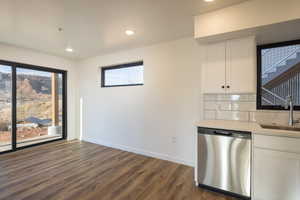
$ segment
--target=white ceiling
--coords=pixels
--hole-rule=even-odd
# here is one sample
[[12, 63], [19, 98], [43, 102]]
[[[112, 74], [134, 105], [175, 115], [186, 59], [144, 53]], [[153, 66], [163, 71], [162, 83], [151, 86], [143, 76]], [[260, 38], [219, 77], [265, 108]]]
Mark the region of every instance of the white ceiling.
[[[135, 48], [160, 42], [172, 40], [187, 36], [193, 36], [193, 16], [205, 12], [221, 8], [245, 1], [246, 0], [215, 0], [215, 2], [207, 3], [202, 0], [1, 0], [0, 11], [0, 42], [13, 45], [37, 50], [57, 55], [73, 58], [84, 58], [96, 55], [104, 54], [129, 48]], [[123, 33], [127, 28], [135, 31], [136, 35], [129, 37]], [[73, 54], [64, 51], [67, 46], [71, 46], [74, 50]], [[63, 28], [62, 32], [57, 31], [59, 27]]]

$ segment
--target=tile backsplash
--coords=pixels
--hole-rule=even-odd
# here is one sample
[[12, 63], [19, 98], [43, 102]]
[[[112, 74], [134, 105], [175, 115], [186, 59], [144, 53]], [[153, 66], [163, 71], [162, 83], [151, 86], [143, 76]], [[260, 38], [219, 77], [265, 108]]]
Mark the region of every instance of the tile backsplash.
[[[204, 119], [211, 120], [209, 119], [226, 120], [231, 120], [248, 121], [262, 123], [275, 123], [286, 124], [288, 120], [288, 115], [289, 115], [288, 111], [261, 110], [256, 110], [256, 94], [204, 94], [203, 98], [204, 104]], [[295, 112], [295, 118], [298, 119], [300, 118], [300, 112]]]

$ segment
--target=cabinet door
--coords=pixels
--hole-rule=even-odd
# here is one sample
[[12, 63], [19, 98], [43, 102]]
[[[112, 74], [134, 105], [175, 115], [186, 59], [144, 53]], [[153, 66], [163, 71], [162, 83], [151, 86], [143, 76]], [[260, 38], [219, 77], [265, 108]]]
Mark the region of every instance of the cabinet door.
[[254, 148], [253, 171], [253, 192], [254, 200], [300, 200], [300, 156], [299, 154], [268, 150], [258, 148]]
[[226, 48], [226, 91], [229, 93], [256, 93], [256, 46], [254, 36], [245, 38], [227, 41]]
[[206, 53], [205, 57], [206, 59], [203, 64], [202, 67], [202, 89], [203, 93], [224, 93], [225, 91], [225, 79], [225, 43], [221, 42], [223, 43], [210, 44], [206, 46]]

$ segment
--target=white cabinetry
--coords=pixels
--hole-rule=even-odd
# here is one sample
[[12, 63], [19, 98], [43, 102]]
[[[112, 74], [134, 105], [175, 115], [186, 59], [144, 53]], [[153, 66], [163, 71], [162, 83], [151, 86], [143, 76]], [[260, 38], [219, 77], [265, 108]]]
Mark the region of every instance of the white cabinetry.
[[217, 43], [215, 44], [211, 44], [206, 46], [206, 59], [204, 63], [203, 62], [202, 73], [202, 84], [203, 92], [206, 93], [222, 93], [225, 91], [226, 79], [226, 70], [225, 59], [226, 61], [225, 48], [226, 44], [224, 43]]
[[218, 43], [210, 44], [206, 45], [206, 53], [202, 68], [202, 89], [204, 93], [255, 93], [256, 89], [256, 66], [255, 62], [256, 58], [256, 46], [254, 37], [249, 37], [245, 38], [237, 39]]
[[270, 136], [254, 136], [253, 161], [253, 200], [300, 200], [300, 139], [289, 138]]

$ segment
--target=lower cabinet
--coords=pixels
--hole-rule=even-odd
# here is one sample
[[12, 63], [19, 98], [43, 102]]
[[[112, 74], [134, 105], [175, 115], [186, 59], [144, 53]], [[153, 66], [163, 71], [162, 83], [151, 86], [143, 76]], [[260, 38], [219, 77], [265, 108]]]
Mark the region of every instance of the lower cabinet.
[[280, 151], [279, 150], [267, 149], [254, 146], [253, 151], [253, 198], [251, 199], [258, 200], [300, 200], [300, 153], [292, 153]]

